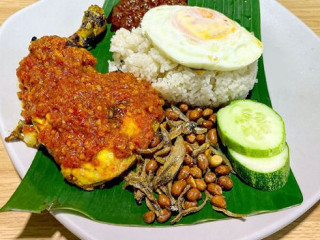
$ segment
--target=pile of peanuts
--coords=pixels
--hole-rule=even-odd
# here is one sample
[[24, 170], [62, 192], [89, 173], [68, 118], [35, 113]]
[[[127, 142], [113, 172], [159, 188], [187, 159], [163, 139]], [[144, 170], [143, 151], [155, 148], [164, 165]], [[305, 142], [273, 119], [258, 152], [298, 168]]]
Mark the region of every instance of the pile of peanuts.
[[[180, 111], [185, 114], [190, 121], [196, 122], [199, 127], [206, 128], [208, 132], [201, 134], [196, 134], [192, 133], [188, 135], [184, 135], [184, 142], [186, 149], [186, 154], [182, 165], [172, 184], [171, 191], [171, 196], [162, 193], [158, 195], [157, 200], [164, 213], [156, 218], [154, 211], [149, 211], [144, 214], [144, 222], [151, 223], [156, 220], [161, 223], [170, 219], [171, 215], [170, 207], [171, 203], [170, 197], [177, 199], [182, 194], [184, 195], [183, 208], [185, 210], [198, 206], [201, 199], [205, 196], [209, 196], [210, 201], [213, 206], [222, 209], [226, 209], [227, 205], [225, 198], [222, 191], [230, 191], [233, 187], [233, 182], [229, 175], [232, 170], [226, 163], [223, 156], [219, 154], [216, 150], [218, 142], [216, 126], [216, 115], [212, 109], [208, 108], [203, 109], [198, 107], [193, 109], [183, 103], [179, 105]], [[150, 159], [145, 168], [146, 173], [154, 172], [156, 176], [162, 167], [156, 160]], [[165, 111], [166, 119], [173, 121], [179, 120], [179, 115], [169, 107]], [[193, 150], [206, 142], [210, 142], [210, 147], [195, 156]], [[157, 146], [161, 139], [156, 135], [149, 147]]]

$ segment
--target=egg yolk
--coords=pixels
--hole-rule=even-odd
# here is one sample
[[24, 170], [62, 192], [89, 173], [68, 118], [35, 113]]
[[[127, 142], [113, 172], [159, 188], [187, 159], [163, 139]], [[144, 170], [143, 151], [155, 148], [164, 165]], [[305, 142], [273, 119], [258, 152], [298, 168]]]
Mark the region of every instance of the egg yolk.
[[189, 9], [182, 9], [176, 12], [175, 16], [173, 18], [173, 22], [174, 26], [187, 36], [195, 40], [210, 40], [221, 39], [226, 37], [236, 31], [237, 26], [234, 22], [218, 12], [210, 9], [196, 8]]

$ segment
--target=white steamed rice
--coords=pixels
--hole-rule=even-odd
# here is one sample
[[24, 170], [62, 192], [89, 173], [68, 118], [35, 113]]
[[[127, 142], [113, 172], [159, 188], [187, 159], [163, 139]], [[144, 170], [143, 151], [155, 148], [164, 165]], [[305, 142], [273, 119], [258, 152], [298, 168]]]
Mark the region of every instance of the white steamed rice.
[[149, 81], [152, 85], [167, 101], [175, 103], [182, 102], [195, 106], [210, 106], [215, 107], [229, 102], [234, 99], [245, 98], [253, 87], [256, 81], [257, 69], [257, 61], [239, 70], [226, 72], [216, 71], [205, 71], [192, 69], [175, 63], [164, 56], [156, 49], [152, 45], [151, 41], [145, 36], [140, 28], [135, 28], [131, 32], [125, 29], [121, 29], [117, 31], [111, 40], [111, 44], [110, 51], [113, 52], [113, 62], [109, 62], [109, 71], [120, 71], [133, 73], [137, 78]]

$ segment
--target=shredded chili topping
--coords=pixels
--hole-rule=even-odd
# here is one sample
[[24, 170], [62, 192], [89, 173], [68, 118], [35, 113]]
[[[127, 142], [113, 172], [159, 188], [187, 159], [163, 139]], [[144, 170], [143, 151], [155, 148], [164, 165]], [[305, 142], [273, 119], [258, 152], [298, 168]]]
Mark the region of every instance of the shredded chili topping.
[[[20, 91], [18, 95], [22, 101], [23, 108], [22, 115], [29, 124], [34, 124], [38, 130], [38, 141], [46, 147], [58, 163], [71, 168], [76, 168], [86, 161], [95, 161], [94, 156], [102, 149], [111, 149], [117, 158], [127, 158], [138, 148], [147, 148], [154, 135], [153, 123], [162, 121], [163, 113], [162, 107], [164, 103], [149, 83], [143, 80], [139, 81], [132, 74], [124, 73], [112, 73], [102, 74], [97, 72], [95, 68], [96, 60], [92, 54], [84, 49], [67, 46], [67, 39], [56, 36], [47, 36], [33, 42], [29, 48], [30, 54], [21, 61], [17, 73], [20, 83]], [[135, 124], [132, 126], [134, 134], [129, 134], [121, 129], [128, 118]]]

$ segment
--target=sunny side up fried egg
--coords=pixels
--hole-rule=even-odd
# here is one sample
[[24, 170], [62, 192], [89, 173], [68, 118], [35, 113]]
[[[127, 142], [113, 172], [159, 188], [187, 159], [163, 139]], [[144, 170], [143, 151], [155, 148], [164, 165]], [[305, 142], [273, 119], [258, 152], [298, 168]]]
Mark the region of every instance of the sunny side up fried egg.
[[263, 48], [262, 43], [252, 34], [235, 22], [219, 12], [210, 9], [186, 6], [162, 6], [151, 9], [147, 12], [144, 17], [141, 24], [143, 30], [155, 47], [172, 60], [182, 65], [192, 68], [199, 69], [223, 71], [228, 71], [240, 69], [254, 62], [261, 56]]

